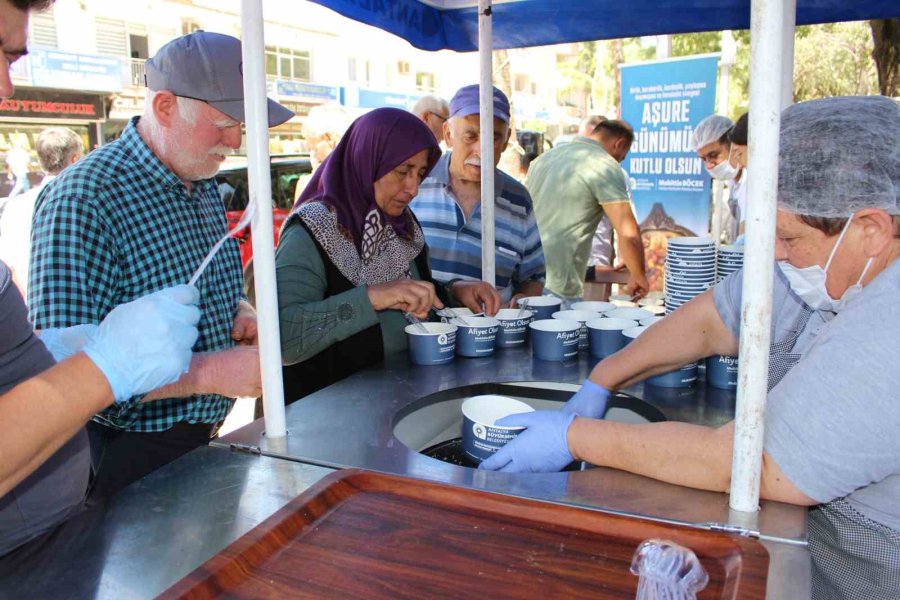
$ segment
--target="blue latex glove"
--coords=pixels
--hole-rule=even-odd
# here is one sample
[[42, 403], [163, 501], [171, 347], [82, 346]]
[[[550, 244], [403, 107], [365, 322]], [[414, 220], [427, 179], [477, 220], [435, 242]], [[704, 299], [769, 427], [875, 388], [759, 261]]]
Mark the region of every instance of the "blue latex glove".
[[41, 330], [39, 334], [40, 339], [45, 345], [57, 362], [61, 361], [81, 351], [99, 327], [95, 324], [83, 324], [65, 328], [53, 328]]
[[555, 472], [561, 470], [574, 460], [568, 448], [567, 430], [577, 415], [560, 411], [537, 411], [511, 415], [496, 421], [496, 425], [506, 427], [526, 427], [528, 428], [493, 455], [481, 463], [479, 468], [486, 470], [498, 470], [502, 472]]
[[588, 379], [586, 379], [578, 392], [563, 405], [561, 411], [565, 413], [571, 413], [581, 417], [600, 419], [604, 416], [608, 400], [610, 396], [610, 392], [601, 386]]
[[159, 291], [113, 309], [100, 324], [84, 351], [105, 375], [112, 389], [117, 403], [176, 381], [190, 366], [192, 348], [198, 337], [197, 327], [201, 314], [196, 305], [199, 301], [199, 291], [193, 286], [181, 285]]

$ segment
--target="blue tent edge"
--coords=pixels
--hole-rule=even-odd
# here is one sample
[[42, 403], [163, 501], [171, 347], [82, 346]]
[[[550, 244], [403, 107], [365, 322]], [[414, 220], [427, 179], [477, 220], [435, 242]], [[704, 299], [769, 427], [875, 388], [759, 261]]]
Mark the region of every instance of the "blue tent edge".
[[[750, 28], [750, 0], [722, 0], [711, 7], [709, 0], [674, 1], [638, 0], [613, 5], [607, 0], [567, 0], [563, 5], [557, 0], [520, 0], [493, 5], [494, 49], [514, 48], [603, 39]], [[431, 51], [445, 49], [464, 52], [477, 50], [477, 8], [468, 8], [440, 10], [419, 0], [310, 0], [344, 16], [395, 34], [419, 49]], [[896, 0], [871, 0], [867, 2], [849, 2], [837, 0], [798, 0], [797, 25], [900, 17], [900, 3]]]

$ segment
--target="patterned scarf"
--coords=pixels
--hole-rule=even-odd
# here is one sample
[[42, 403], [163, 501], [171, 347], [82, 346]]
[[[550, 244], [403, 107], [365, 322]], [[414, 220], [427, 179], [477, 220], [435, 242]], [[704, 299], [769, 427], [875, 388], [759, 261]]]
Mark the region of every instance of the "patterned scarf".
[[320, 166], [305, 189], [285, 226], [295, 218], [301, 219], [338, 270], [355, 285], [376, 284], [398, 279], [408, 274], [409, 264], [421, 251], [425, 243], [424, 235], [408, 208], [399, 217], [391, 217], [383, 212], [375, 200], [374, 183], [421, 150], [428, 150], [428, 172], [432, 169], [440, 157], [440, 150], [430, 130], [415, 115], [399, 109], [384, 108], [373, 110], [355, 121], [332, 152]]

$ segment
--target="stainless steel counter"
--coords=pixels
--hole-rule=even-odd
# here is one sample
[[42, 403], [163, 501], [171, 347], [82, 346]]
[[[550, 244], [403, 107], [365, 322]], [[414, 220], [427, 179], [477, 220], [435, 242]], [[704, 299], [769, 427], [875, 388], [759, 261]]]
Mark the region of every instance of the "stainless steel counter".
[[68, 521], [51, 535], [35, 541], [0, 559], [0, 599], [46, 598], [126, 600], [140, 598], [153, 598], [271, 515], [332, 470], [290, 461], [237, 454], [221, 448], [200, 448], [151, 474], [114, 497], [107, 506], [90, 510]]
[[[287, 410], [288, 437], [268, 440], [262, 419], [214, 442], [218, 446], [238, 448], [295, 461], [309, 461], [334, 467], [352, 466], [472, 488], [692, 526], [738, 528], [759, 537], [770, 552], [769, 598], [803, 598], [809, 596], [809, 559], [806, 547], [806, 508], [765, 501], [755, 516], [731, 512], [725, 494], [694, 490], [611, 469], [594, 468], [583, 471], [546, 474], [509, 474], [474, 470], [429, 458], [404, 445], [393, 433], [398, 421], [412, 410], [462, 393], [513, 393], [515, 389], [501, 384], [550, 382], [548, 386], [569, 391], [544, 394], [562, 401], [586, 378], [595, 362], [583, 353], [579, 361], [565, 364], [533, 359], [529, 348], [502, 351], [490, 358], [458, 359], [450, 364], [426, 367], [412, 365], [405, 354], [388, 356], [383, 367], [368, 369], [290, 405]], [[735, 394], [709, 388], [701, 381], [694, 389], [670, 390], [640, 384], [622, 391], [644, 400], [661, 411], [667, 419], [714, 426], [733, 420]]]
[[[269, 440], [264, 434], [264, 423], [261, 419], [214, 442], [218, 445], [251, 448], [269, 456], [322, 463], [332, 466], [352, 466], [537, 499], [576, 504], [686, 524], [721, 523], [743, 525], [730, 517], [726, 495], [684, 488], [609, 469], [545, 474], [507, 474], [474, 470], [429, 458], [405, 446], [394, 434], [394, 425], [412, 407], [442, 400], [464, 386], [470, 386], [468, 394], [511, 391], [496, 384], [504, 382], [552, 382], [577, 386], [588, 374], [592, 364], [584, 355], [579, 362], [565, 365], [532, 359], [528, 350], [506, 350], [492, 358], [460, 359], [446, 365], [426, 367], [412, 366], [404, 355], [388, 357], [384, 368], [366, 370], [288, 406], [287, 414], [288, 437]], [[703, 384], [692, 390], [649, 389], [647, 394], [641, 385], [625, 390], [658, 408], [669, 419], [709, 425], [723, 424], [733, 417], [734, 395], [730, 393], [710, 394]], [[805, 508], [764, 501], [761, 512], [749, 528], [760, 531], [763, 537], [801, 545], [805, 540]], [[571, 392], [547, 393], [563, 401]]]
[[[127, 488], [106, 505], [74, 517], [54, 533], [0, 559], [0, 598], [153, 598], [262, 521], [332, 470], [302, 463], [305, 459], [335, 466], [355, 466], [489, 491], [696, 526], [707, 523], [729, 524], [757, 532], [770, 554], [768, 598], [809, 597], [809, 562], [805, 544], [805, 509], [766, 501], [757, 516], [729, 515], [726, 496], [675, 486], [615, 470], [598, 468], [580, 472], [526, 475], [484, 472], [447, 464], [413, 452], [394, 435], [394, 426], [409, 411], [458, 394], [464, 385], [472, 392], [498, 390], [513, 393], [517, 389], [493, 382], [552, 382], [569, 390], [583, 380], [591, 366], [586, 359], [572, 366], [534, 361], [525, 351], [512, 351], [490, 359], [461, 360], [441, 367], [411, 367], [404, 356], [390, 356], [384, 368], [367, 370], [288, 407], [288, 438], [268, 440], [264, 435], [262, 419], [216, 442], [213, 447], [198, 449]], [[639, 386], [626, 391], [646, 398], [670, 419], [715, 425], [730, 420], [734, 397], [692, 392], [645, 394]], [[259, 449], [263, 456], [230, 451], [232, 445]], [[561, 400], [570, 392], [540, 393]]]

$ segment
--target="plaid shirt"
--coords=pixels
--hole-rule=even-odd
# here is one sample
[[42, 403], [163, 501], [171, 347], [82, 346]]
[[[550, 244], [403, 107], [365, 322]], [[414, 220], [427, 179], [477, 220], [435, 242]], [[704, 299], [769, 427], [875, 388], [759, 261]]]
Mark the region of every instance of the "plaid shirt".
[[[68, 169], [43, 190], [38, 199], [33, 224], [29, 295], [30, 316], [36, 328], [66, 327], [84, 323], [99, 323], [114, 307], [167, 287], [186, 283], [211, 247], [227, 230], [224, 207], [213, 179], [192, 182], [190, 194], [183, 182], [155, 156], [136, 130], [137, 117], [127, 126], [120, 139], [93, 152]], [[242, 269], [236, 240], [231, 240], [220, 251], [199, 280], [201, 318], [195, 352], [219, 351], [234, 346], [230, 336], [235, 311], [242, 293]], [[116, 428], [139, 432], [165, 431], [179, 422], [214, 424], [224, 419], [234, 400], [216, 395], [196, 395], [185, 398], [167, 399], [141, 404], [138, 397], [109, 408], [94, 418], [98, 422]]]
[[[453, 279], [480, 280], [482, 275], [481, 262], [481, 204], [477, 204], [467, 222], [450, 188], [449, 166], [451, 153], [443, 155], [428, 177], [424, 180], [410, 206], [420, 223], [429, 246], [430, 261], [434, 278], [444, 284]], [[495, 261], [496, 286], [506, 302], [520, 286], [531, 281], [543, 281], [545, 273], [544, 255], [530, 196], [526, 188], [498, 169], [495, 169]]]

